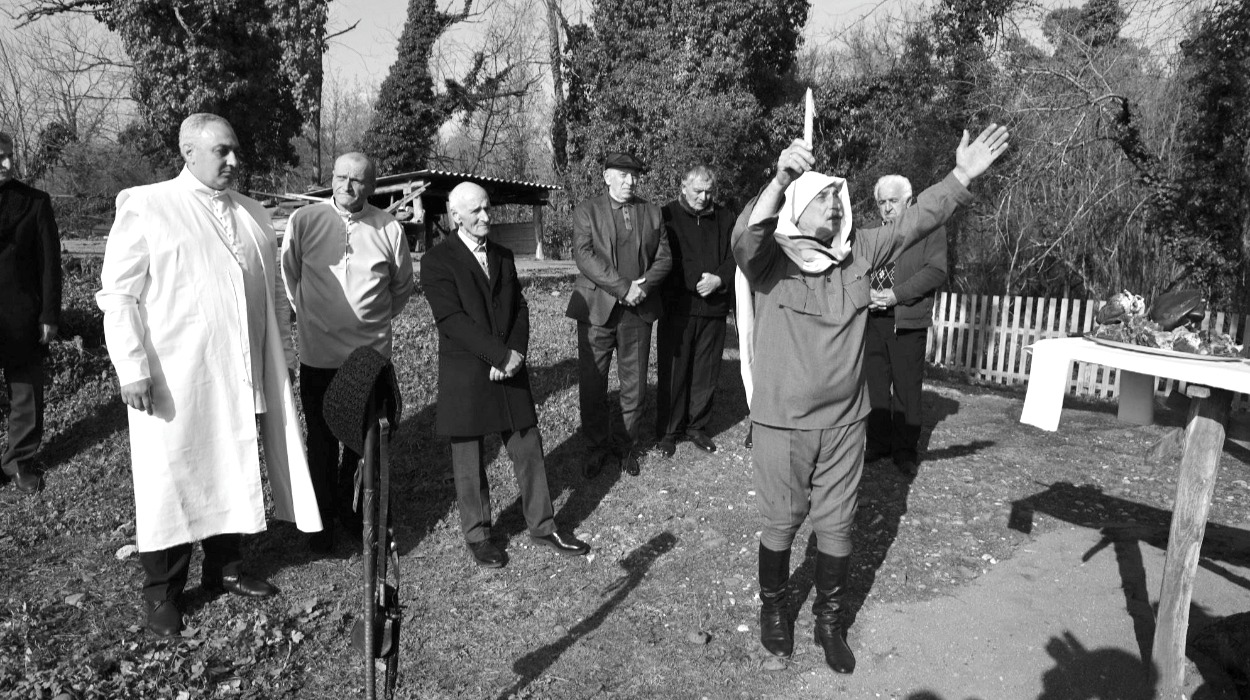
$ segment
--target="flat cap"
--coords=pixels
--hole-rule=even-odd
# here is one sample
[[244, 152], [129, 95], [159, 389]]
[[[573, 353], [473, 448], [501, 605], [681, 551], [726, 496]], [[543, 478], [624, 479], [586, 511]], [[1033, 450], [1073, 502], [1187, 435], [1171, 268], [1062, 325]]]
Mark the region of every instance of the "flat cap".
[[603, 165], [604, 169], [613, 168], [621, 170], [633, 170], [642, 173], [648, 172], [649, 168], [643, 163], [631, 154], [616, 152], [610, 152], [605, 156]]

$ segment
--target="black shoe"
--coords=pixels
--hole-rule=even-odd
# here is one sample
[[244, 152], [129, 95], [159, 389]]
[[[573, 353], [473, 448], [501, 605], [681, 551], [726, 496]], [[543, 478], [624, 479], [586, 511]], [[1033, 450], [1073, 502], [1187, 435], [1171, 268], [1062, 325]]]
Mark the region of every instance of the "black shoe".
[[593, 452], [589, 454], [582, 467], [582, 475], [584, 479], [591, 480], [595, 479], [614, 458], [610, 452], [604, 451], [600, 452]]
[[334, 539], [334, 531], [332, 527], [323, 520], [323, 525], [324, 529], [320, 532], [312, 533], [309, 538], [309, 548], [312, 553], [320, 555], [325, 555], [329, 554], [333, 551]]
[[507, 560], [505, 553], [498, 548], [488, 539], [477, 542], [468, 542], [467, 546], [477, 563], [481, 566], [488, 568], [500, 568], [504, 566]]
[[709, 453], [715, 453], [717, 450], [717, 446], [707, 435], [701, 432], [691, 432], [687, 434], [687, 438], [698, 448]]
[[891, 456], [890, 452], [881, 450], [869, 449], [865, 451], [864, 462], [866, 464], [882, 460]]
[[589, 545], [569, 535], [562, 535], [556, 532], [543, 536], [529, 536], [533, 544], [549, 547], [561, 555], [578, 556], [587, 554], [590, 549]]
[[224, 575], [219, 577], [207, 576], [202, 577], [202, 588], [212, 594], [228, 593], [244, 597], [259, 598], [269, 597], [277, 594], [279, 590], [268, 582], [245, 573], [233, 575]]
[[175, 602], [171, 600], [163, 601], [145, 601], [146, 613], [146, 626], [148, 630], [160, 637], [172, 637], [178, 635], [182, 628], [182, 615]]
[[640, 467], [637, 456], [632, 450], [627, 452], [621, 457], [620, 462], [622, 470], [627, 474], [631, 476], [640, 476]]
[[31, 495], [38, 493], [43, 487], [43, 481], [42, 472], [37, 468], [30, 466], [23, 466], [19, 464], [16, 472], [11, 478], [17, 490], [24, 494]]
[[918, 463], [914, 458], [904, 458], [895, 460], [895, 465], [903, 476], [909, 480], [914, 479], [918, 473]]
[[749, 425], [743, 442], [743, 446], [748, 449], [750, 449], [753, 447], [752, 430], [752, 426]]
[[676, 442], [674, 438], [670, 436], [665, 436], [658, 441], [656, 445], [656, 449], [664, 458], [670, 458], [675, 455], [676, 447]]

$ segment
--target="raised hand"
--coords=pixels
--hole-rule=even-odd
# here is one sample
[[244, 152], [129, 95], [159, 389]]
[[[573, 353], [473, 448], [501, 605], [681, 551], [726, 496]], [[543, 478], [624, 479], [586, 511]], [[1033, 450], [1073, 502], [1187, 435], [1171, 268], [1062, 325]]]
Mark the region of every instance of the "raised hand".
[[796, 179], [813, 168], [815, 162], [814, 157], [806, 141], [802, 139], [795, 139], [788, 148], [782, 151], [777, 161], [777, 172], [773, 181], [783, 189]]
[[969, 144], [969, 133], [965, 129], [960, 143], [956, 150], [956, 165], [952, 173], [966, 186], [974, 179], [984, 173], [993, 162], [1005, 151], [1009, 144], [1009, 134], [1006, 127], [991, 124], [974, 140]]

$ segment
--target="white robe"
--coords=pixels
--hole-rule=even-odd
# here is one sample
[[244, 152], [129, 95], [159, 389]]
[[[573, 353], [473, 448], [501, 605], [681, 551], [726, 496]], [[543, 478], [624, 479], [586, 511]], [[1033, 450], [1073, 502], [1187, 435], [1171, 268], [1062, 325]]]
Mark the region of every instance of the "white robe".
[[121, 385], [147, 378], [152, 379], [153, 415], [128, 408], [136, 513], [136, 538], [139, 551], [155, 551], [225, 533], [263, 532], [266, 524], [257, 442], [263, 440], [267, 470], [277, 518], [294, 521], [299, 529], [310, 533], [322, 528], [310, 477], [287, 368], [294, 368], [289, 306], [276, 274], [276, 241], [266, 211], [255, 201], [231, 191], [237, 233], [243, 244], [257, 246], [269, 294], [265, 310], [264, 377], [265, 407], [258, 436], [242, 269], [220, 236], [220, 224], [194, 189], [202, 185], [186, 169], [176, 179], [122, 191], [117, 198], [117, 217], [108, 237], [97, 302], [104, 313], [105, 340]]

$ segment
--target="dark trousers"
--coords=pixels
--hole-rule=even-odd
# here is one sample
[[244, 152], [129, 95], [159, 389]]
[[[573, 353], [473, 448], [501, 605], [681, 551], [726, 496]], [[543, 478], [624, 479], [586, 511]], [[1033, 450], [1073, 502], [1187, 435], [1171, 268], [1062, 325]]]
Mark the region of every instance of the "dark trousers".
[[870, 314], [867, 325], [864, 370], [871, 408], [867, 429], [867, 448], [869, 452], [891, 453], [896, 461], [904, 459], [917, 459], [917, 450], [922, 424], [922, 392], [927, 329], [895, 329], [893, 316], [875, 316]]
[[[310, 474], [323, 525], [328, 530], [332, 527], [333, 517], [337, 516], [344, 522], [359, 520], [359, 516], [353, 516], [354, 479], [360, 456], [339, 442], [331, 432], [323, 417], [323, 402], [326, 391], [338, 370], [312, 367], [300, 364], [300, 395], [307, 428], [306, 450]], [[340, 447], [342, 447], [342, 457], [340, 462]]]
[[[167, 600], [174, 601], [187, 585], [192, 546], [188, 543], [163, 550], [139, 553], [139, 557], [145, 572], [143, 595], [146, 600], [156, 603]], [[239, 575], [242, 571], [241, 534], [222, 534], [204, 539], [201, 543], [204, 553], [202, 568], [202, 577], [215, 577]]]
[[675, 437], [687, 432], [704, 432], [712, 412], [714, 394], [718, 381], [726, 330], [726, 319], [722, 317], [686, 316], [673, 314], [662, 317], [658, 323], [657, 350], [657, 377], [656, 432], [659, 437]]
[[[618, 304], [604, 326], [578, 322], [579, 402], [582, 430], [593, 451], [604, 452], [615, 445], [623, 449], [633, 449], [638, 436], [638, 427], [645, 392], [652, 328], [652, 324], [641, 319], [635, 310]], [[620, 401], [624, 430], [612, 438], [608, 396], [609, 370], [614, 350], [617, 354], [617, 371], [620, 387]]]
[[[522, 510], [530, 535], [545, 536], [554, 532], [553, 509], [547, 479], [540, 431], [537, 425], [529, 428], [501, 433], [505, 448], [512, 462], [521, 500]], [[483, 437], [451, 437], [452, 460], [462, 531], [467, 542], [473, 543], [488, 539], [490, 535], [491, 515], [490, 490], [482, 453]]]
[[3, 367], [10, 406], [7, 434], [7, 447], [0, 461], [0, 466], [7, 477], [15, 475], [19, 467], [30, 467], [40, 446], [43, 430], [44, 388], [44, 369], [42, 359], [37, 357], [30, 361], [19, 364], [5, 361]]

